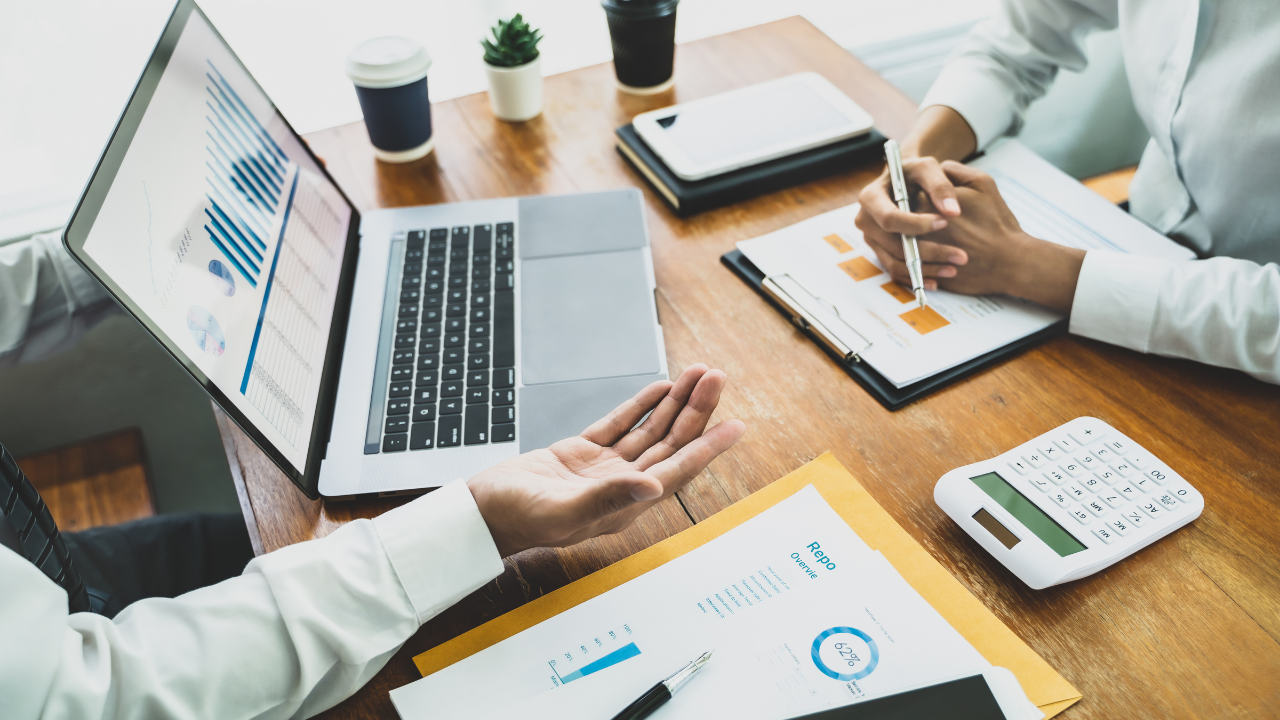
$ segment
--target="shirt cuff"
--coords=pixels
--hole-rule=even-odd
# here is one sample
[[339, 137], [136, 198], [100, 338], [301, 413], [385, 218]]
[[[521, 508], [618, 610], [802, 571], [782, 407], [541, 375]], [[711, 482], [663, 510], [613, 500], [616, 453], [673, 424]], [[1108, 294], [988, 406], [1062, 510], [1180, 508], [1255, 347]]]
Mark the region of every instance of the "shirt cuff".
[[1002, 84], [973, 60], [962, 58], [948, 62], [920, 104], [920, 110], [936, 105], [950, 107], [963, 117], [975, 134], [978, 150], [984, 149], [992, 142], [1010, 131], [1016, 119], [1016, 114], [1010, 90]]
[[504, 566], [486, 523], [465, 481], [458, 480], [374, 519], [374, 523], [388, 556], [421, 624], [501, 574]]
[[1103, 251], [1089, 250], [1084, 258], [1074, 296], [1069, 327], [1071, 333], [1146, 353], [1150, 351], [1150, 340], [1160, 288], [1172, 263], [1163, 259]]

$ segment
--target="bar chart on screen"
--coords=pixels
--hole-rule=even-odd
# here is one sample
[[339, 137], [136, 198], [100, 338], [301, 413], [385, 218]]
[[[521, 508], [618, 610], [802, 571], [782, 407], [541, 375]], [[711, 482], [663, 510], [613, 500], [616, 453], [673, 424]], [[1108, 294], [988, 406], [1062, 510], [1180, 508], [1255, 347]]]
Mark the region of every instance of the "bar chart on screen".
[[204, 232], [239, 277], [262, 292], [262, 301], [239, 390], [291, 446], [302, 447], [314, 412], [315, 392], [324, 356], [333, 281], [342, 250], [337, 244], [345, 236], [342, 219], [316, 189], [309, 173], [290, 160], [268, 130], [211, 60], [206, 63], [206, 200]]

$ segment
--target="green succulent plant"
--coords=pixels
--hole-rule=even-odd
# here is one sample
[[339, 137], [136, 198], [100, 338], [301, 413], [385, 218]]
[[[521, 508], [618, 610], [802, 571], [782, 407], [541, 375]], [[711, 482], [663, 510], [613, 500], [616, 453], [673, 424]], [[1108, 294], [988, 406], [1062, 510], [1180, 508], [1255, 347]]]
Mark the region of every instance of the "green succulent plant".
[[521, 14], [517, 14], [508, 21], [499, 20], [492, 30], [493, 40], [484, 39], [481, 44], [485, 51], [484, 60], [491, 65], [502, 67], [513, 67], [525, 64], [538, 58], [539, 52], [536, 47], [543, 36], [525, 22]]

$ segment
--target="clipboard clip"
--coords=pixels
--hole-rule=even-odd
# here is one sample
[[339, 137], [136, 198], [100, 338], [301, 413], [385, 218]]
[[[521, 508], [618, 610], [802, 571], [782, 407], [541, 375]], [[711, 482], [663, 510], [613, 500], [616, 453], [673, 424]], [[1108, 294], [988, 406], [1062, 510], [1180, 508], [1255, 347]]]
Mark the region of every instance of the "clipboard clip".
[[805, 308], [803, 302], [792, 295], [775, 281], [775, 277], [795, 286], [809, 295], [812, 299], [826, 305], [830, 305], [806, 291], [794, 278], [787, 275], [765, 277], [761, 285], [767, 295], [789, 312], [793, 324], [804, 330], [810, 330], [826, 346], [847, 362], [861, 362], [860, 353], [872, 345], [859, 333], [839, 318], [839, 312], [833, 305], [828, 308], [842, 326], [842, 331], [862, 341], [861, 347], [853, 348], [835, 332], [830, 329], [811, 312]]

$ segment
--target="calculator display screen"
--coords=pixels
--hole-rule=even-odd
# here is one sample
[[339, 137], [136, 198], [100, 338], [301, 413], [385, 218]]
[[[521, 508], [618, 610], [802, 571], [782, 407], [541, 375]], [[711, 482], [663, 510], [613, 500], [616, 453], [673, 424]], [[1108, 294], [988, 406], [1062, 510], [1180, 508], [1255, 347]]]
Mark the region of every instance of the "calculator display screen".
[[971, 479], [975, 484], [1059, 555], [1064, 557], [1085, 550], [1086, 546], [1080, 542], [997, 473], [992, 472]]

